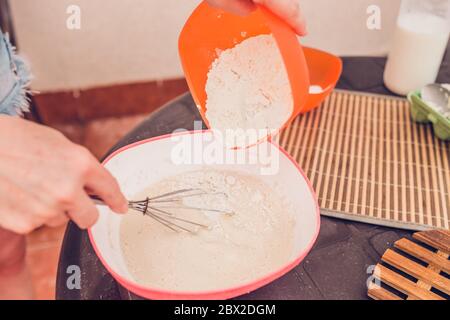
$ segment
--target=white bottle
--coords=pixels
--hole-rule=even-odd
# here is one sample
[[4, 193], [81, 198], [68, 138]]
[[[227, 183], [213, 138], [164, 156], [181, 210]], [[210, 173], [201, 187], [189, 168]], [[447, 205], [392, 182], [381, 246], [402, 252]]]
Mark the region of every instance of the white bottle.
[[435, 83], [447, 45], [450, 32], [450, 0], [402, 0], [402, 3], [384, 75], [384, 82], [388, 89], [400, 95], [406, 95], [409, 91], [417, 90], [430, 83]]

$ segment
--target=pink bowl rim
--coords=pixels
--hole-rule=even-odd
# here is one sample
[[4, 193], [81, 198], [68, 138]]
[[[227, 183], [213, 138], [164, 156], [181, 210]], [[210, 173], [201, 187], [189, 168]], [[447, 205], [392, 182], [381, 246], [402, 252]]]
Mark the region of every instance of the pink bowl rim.
[[[106, 269], [122, 286], [141, 297], [150, 299], [191, 300], [208, 299], [206, 300], [228, 299], [249, 293], [266, 285], [278, 279], [296, 267], [306, 256], [311, 250], [317, 239], [320, 229], [320, 209], [317, 196], [310, 181], [298, 164], [287, 151], [273, 141], [269, 140], [268, 142], [278, 149], [296, 168], [305, 180], [313, 197], [316, 209], [316, 230], [314, 235], [305, 250], [301, 251], [297, 258], [287, 264], [279, 269], [250, 282], [234, 287], [218, 290], [182, 292], [184, 291], [171, 291], [147, 287], [125, 278], [116, 273], [103, 257], [95, 242], [92, 232], [92, 228], [88, 228], [88, 236], [95, 253]], [[118, 149], [109, 155], [101, 164], [104, 165], [117, 155], [130, 149], [144, 144], [167, 139], [176, 136], [211, 133], [211, 130], [191, 130], [193, 131], [178, 132], [154, 137], [135, 142]]]

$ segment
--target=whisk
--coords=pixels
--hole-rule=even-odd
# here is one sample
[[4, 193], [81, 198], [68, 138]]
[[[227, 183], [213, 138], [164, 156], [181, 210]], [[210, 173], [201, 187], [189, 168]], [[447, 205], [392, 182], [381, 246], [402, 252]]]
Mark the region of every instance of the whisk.
[[[152, 197], [148, 197], [144, 200], [132, 201], [128, 201], [128, 207], [132, 210], [136, 211], [152, 218], [157, 222], [175, 232], [187, 232], [193, 234], [197, 233], [198, 229], [207, 229], [210, 227], [204, 224], [176, 216], [176, 212], [172, 210], [189, 210], [201, 212], [206, 212], [222, 214], [230, 216], [234, 214], [234, 212], [211, 208], [196, 207], [194, 206], [186, 205], [183, 200], [189, 198], [202, 196], [227, 195], [219, 192], [215, 193], [207, 192], [201, 189], [190, 188], [192, 189], [183, 189], [167, 193]], [[98, 196], [90, 195], [90, 197], [97, 205], [107, 205]]]

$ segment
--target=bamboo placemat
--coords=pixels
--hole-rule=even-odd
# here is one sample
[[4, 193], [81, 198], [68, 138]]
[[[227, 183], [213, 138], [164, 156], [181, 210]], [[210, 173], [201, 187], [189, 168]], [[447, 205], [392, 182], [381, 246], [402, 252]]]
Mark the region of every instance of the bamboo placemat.
[[322, 214], [346, 219], [415, 230], [423, 230], [433, 228], [449, 229], [450, 205], [450, 143], [441, 141], [435, 137], [430, 126], [416, 123], [411, 120], [407, 100], [395, 97], [336, 90], [317, 110], [298, 117], [280, 136], [280, 144], [296, 159], [311, 181], [318, 196]]

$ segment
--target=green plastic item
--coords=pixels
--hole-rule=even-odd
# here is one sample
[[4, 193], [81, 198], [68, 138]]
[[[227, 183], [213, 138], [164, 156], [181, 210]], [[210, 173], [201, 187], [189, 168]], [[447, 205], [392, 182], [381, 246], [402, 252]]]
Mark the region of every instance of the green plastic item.
[[412, 119], [419, 123], [432, 123], [433, 125], [435, 135], [440, 139], [446, 141], [450, 141], [450, 119], [447, 118], [423, 101], [421, 97], [420, 91], [413, 91], [408, 94], [408, 99], [411, 106], [410, 110]]

